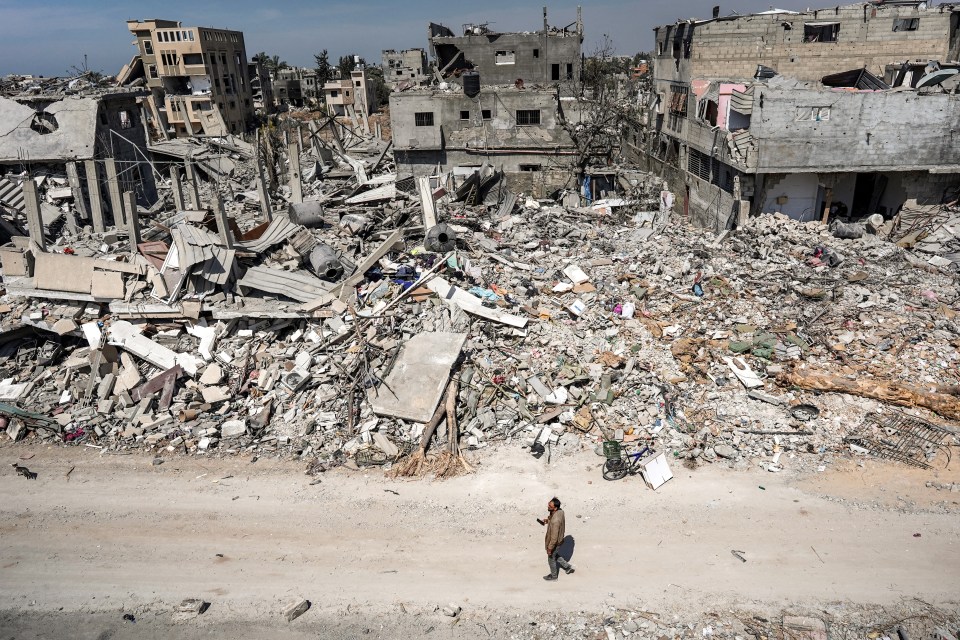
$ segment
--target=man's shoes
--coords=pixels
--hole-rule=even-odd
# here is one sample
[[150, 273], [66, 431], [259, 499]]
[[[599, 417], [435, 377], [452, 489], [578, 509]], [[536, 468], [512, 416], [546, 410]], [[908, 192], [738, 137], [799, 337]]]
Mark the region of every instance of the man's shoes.
[[571, 567], [565, 570], [565, 573], [568, 575], [572, 574], [575, 572], [575, 568], [571, 566]]
[[558, 579], [557, 576], [551, 575], [547, 575], [542, 578], [546, 581], [555, 581]]

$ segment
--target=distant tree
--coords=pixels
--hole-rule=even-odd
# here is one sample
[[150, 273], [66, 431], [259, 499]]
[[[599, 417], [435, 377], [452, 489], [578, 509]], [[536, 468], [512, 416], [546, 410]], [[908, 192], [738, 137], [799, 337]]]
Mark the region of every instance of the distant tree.
[[380, 67], [367, 68], [367, 77], [372, 80], [378, 106], [388, 105], [390, 97], [391, 90], [384, 78], [383, 71]]
[[575, 79], [569, 89], [580, 98], [577, 117], [567, 118], [563, 110], [559, 90], [557, 98], [560, 109], [560, 124], [572, 139], [577, 155], [576, 161], [577, 175], [582, 175], [588, 166], [595, 161], [605, 162], [616, 153], [629, 114], [616, 100], [616, 79], [612, 76], [619, 71], [624, 62], [613, 60], [613, 43], [605, 35], [603, 40], [594, 53], [585, 59], [582, 76], [579, 80]]
[[273, 78], [281, 70], [289, 68], [289, 64], [285, 61], [282, 61], [278, 55], [269, 56], [266, 52], [260, 52], [253, 57], [254, 62], [262, 65], [269, 73]]
[[275, 73], [281, 70], [289, 68], [289, 64], [285, 61], [281, 61], [279, 55], [274, 55], [271, 59], [269, 64], [269, 68]]
[[327, 83], [333, 76], [333, 68], [329, 61], [328, 49], [324, 49], [319, 54], [315, 54], [315, 68], [317, 76], [318, 89], [322, 90], [323, 85]]
[[365, 66], [365, 61], [362, 57], [358, 57], [353, 54], [339, 57], [338, 67], [341, 79], [349, 77], [351, 72], [359, 66]]

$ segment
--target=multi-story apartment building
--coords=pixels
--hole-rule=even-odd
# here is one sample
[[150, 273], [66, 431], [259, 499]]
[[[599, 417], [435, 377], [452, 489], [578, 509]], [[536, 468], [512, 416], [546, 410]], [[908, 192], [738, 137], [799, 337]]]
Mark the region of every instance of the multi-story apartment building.
[[889, 218], [902, 209], [941, 198], [947, 185], [960, 179], [960, 147], [951, 142], [960, 126], [960, 96], [939, 86], [936, 75], [925, 81], [926, 73], [942, 67], [956, 67], [960, 51], [960, 7], [916, 1], [883, 2], [877, 1], [803, 12], [773, 10], [757, 14], [684, 21], [656, 28], [652, 91], [644, 102], [646, 126], [635, 129], [625, 141], [644, 167], [663, 175], [676, 195], [676, 210], [704, 226], [725, 228], [737, 214], [779, 212], [804, 220], [820, 219], [830, 210], [856, 218], [877, 213]]
[[341, 116], [348, 115], [351, 106], [358, 114], [370, 115], [377, 111], [378, 107], [375, 85], [373, 79], [368, 76], [365, 69], [355, 69], [351, 74], [351, 78], [328, 81], [323, 87], [324, 99], [328, 109], [333, 115]]
[[128, 20], [128, 28], [136, 37], [137, 52], [129, 71], [121, 81], [128, 83], [142, 76], [151, 94], [145, 102], [155, 132], [165, 137], [174, 136], [239, 134], [245, 131], [254, 114], [253, 98], [244, 38], [242, 32], [201, 27], [185, 27], [178, 21], [152, 19], [142, 21]]

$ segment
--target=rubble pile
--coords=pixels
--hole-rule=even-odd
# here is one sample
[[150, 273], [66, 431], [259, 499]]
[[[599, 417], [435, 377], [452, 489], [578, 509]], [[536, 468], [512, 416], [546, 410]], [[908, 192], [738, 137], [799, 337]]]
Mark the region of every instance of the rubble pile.
[[[520, 197], [496, 186], [496, 172], [485, 167], [473, 175], [398, 180], [388, 145], [342, 124], [326, 137], [296, 129], [286, 154], [276, 153], [278, 132], [253, 146], [234, 139], [159, 142], [166, 155], [191, 159], [182, 185], [175, 165], [168, 181], [160, 180], [161, 204], [119, 228], [96, 234], [90, 227], [46, 229], [45, 251], [24, 235], [2, 248], [5, 294], [0, 345], [0, 402], [14, 440], [33, 430], [42, 438], [115, 450], [133, 447], [166, 453], [298, 455], [317, 471], [343, 464], [388, 464], [430, 444], [477, 449], [508, 441], [550, 456], [611, 440], [662, 451], [693, 464], [718, 461], [779, 471], [785, 464], [821, 466], [839, 451], [849, 451], [851, 430], [867, 416], [904, 400], [809, 393], [790, 376], [809, 367], [843, 377], [932, 387], [954, 385], [960, 339], [953, 304], [958, 297], [954, 264], [933, 262], [864, 228], [859, 234], [767, 214], [719, 236], [643, 210], [659, 191], [658, 180], [635, 180], [634, 194], [584, 207]], [[955, 420], [941, 405], [918, 403]], [[935, 447], [917, 461], [936, 457]]]

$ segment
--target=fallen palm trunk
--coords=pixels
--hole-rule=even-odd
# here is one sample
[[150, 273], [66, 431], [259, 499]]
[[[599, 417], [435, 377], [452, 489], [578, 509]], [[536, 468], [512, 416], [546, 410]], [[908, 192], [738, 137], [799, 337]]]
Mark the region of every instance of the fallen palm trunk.
[[874, 379], [853, 379], [840, 376], [821, 370], [803, 369], [799, 368], [778, 375], [776, 380], [779, 385], [815, 391], [843, 393], [877, 400], [899, 406], [925, 408], [949, 419], [960, 420], [960, 398], [957, 394], [957, 386], [934, 386], [930, 388], [900, 382]]
[[471, 473], [473, 469], [462, 455], [459, 445], [460, 434], [456, 415], [456, 405], [459, 388], [459, 376], [455, 376], [448, 387], [446, 405], [447, 428], [449, 441], [447, 450], [440, 455], [435, 467], [435, 477], [440, 478], [453, 477], [462, 473]]

